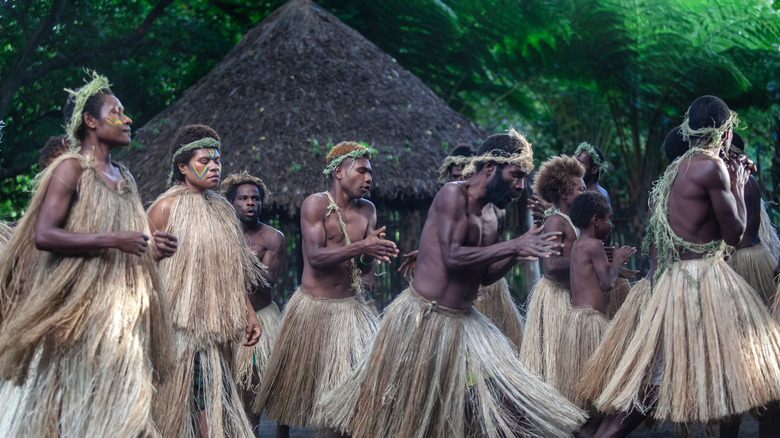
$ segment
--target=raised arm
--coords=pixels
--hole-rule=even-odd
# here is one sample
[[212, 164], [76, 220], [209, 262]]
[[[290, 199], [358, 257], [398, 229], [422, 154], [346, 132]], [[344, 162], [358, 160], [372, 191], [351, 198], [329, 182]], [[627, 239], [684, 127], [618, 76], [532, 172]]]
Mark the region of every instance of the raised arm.
[[610, 291], [619, 275], [622, 266], [636, 253], [636, 248], [625, 246], [619, 248], [612, 246], [613, 258], [609, 263], [605, 250], [600, 242], [597, 243], [587, 244], [587, 255], [591, 258], [596, 276], [598, 280], [600, 289], [605, 293]]
[[67, 159], [59, 164], [53, 172], [44, 200], [40, 215], [35, 229], [35, 244], [37, 249], [67, 255], [80, 254], [101, 249], [115, 248], [127, 253], [139, 255], [145, 252], [147, 247], [148, 236], [138, 231], [124, 231], [105, 233], [76, 233], [63, 229], [71, 206], [82, 171], [80, 164], [76, 159]]

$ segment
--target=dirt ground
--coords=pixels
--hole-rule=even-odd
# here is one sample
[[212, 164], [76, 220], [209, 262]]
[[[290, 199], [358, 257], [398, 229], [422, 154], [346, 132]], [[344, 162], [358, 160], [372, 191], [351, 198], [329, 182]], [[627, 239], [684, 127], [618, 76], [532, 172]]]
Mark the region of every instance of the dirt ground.
[[[664, 423], [658, 430], [654, 431], [641, 427], [628, 436], [630, 438], [659, 438], [674, 437], [674, 425], [671, 423]], [[748, 416], [744, 416], [739, 436], [741, 438], [750, 438], [758, 436], [758, 426], [757, 422]], [[259, 427], [257, 438], [275, 438], [275, 424], [263, 419]], [[290, 438], [298, 438], [311, 437], [315, 436], [315, 432], [305, 429], [291, 429]], [[692, 434], [692, 437], [704, 437], [705, 435], [701, 432]]]

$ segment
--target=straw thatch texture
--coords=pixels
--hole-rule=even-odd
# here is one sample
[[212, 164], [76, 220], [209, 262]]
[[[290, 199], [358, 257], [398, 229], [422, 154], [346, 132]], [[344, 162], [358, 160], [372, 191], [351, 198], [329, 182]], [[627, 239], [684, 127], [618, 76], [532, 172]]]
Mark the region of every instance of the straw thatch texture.
[[628, 280], [618, 276], [610, 292], [610, 300], [606, 315], [610, 320], [614, 317], [627, 298], [629, 292], [631, 288], [631, 286]]
[[523, 363], [529, 370], [540, 376], [548, 383], [548, 370], [553, 368], [558, 357], [555, 340], [563, 326], [563, 320], [571, 305], [570, 292], [561, 285], [543, 277], [533, 287], [527, 301], [527, 310], [524, 337], [520, 350], [520, 356]]
[[328, 417], [333, 418], [338, 429], [356, 438], [381, 437], [486, 437], [491, 438], [521, 436], [528, 437], [568, 437], [584, 420], [583, 412], [567, 401], [555, 390], [523, 367], [511, 342], [485, 317], [472, 309], [458, 310], [445, 308], [425, 299], [410, 287], [403, 292], [387, 309], [370, 354], [347, 382], [329, 394], [323, 402]]
[[4, 222], [0, 221], [0, 252], [1, 252], [10, 236], [13, 230], [13, 228]]
[[326, 144], [347, 140], [364, 141], [380, 151], [371, 161], [376, 177], [371, 193], [372, 200], [418, 201], [432, 198], [438, 189], [436, 171], [447, 153], [445, 146], [475, 142], [486, 137], [486, 133], [450, 108], [417, 78], [397, 64], [392, 58], [332, 15], [308, 0], [291, 0], [247, 34], [242, 40], [214, 69], [188, 90], [172, 105], [141, 128], [135, 140], [143, 147], [121, 155], [136, 175], [144, 200], [164, 191], [164, 180], [170, 161], [168, 145], [178, 127], [192, 123], [203, 123], [215, 128], [222, 138], [221, 154], [226, 173], [234, 173], [243, 170], [262, 177], [274, 194], [267, 207], [293, 215], [307, 195], [325, 189], [327, 184], [322, 171], [325, 166]]
[[[77, 160], [83, 170], [63, 228], [73, 233], [106, 233], [120, 231], [138, 231], [150, 235], [147, 219], [131, 177], [123, 169], [123, 179], [115, 189], [104, 182], [95, 166], [94, 157], [68, 153], [55, 160], [39, 177], [39, 185], [27, 211], [0, 258], [3, 282], [2, 297], [7, 298], [0, 336], [0, 377], [25, 385], [25, 394], [13, 420], [15, 429], [11, 436], [29, 437], [136, 436], [156, 435], [151, 413], [153, 366], [163, 375], [170, 364], [169, 311], [151, 251], [138, 256], [112, 248], [97, 250], [78, 256], [39, 251], [30, 247], [46, 193], [55, 169], [66, 160]], [[23, 290], [18, 288], [20, 275], [26, 276]]]
[[[275, 301], [255, 313], [262, 330], [262, 334], [257, 344], [251, 347], [246, 347], [239, 343], [235, 344], [233, 373], [236, 384], [239, 388], [255, 393], [259, 392], [259, 384], [262, 380], [273, 350], [274, 343], [278, 337], [281, 325], [281, 316], [279, 308]], [[258, 377], [257, 384], [253, 384], [253, 375]]]
[[522, 344], [524, 323], [519, 311], [509, 291], [507, 279], [503, 278], [502, 279], [488, 286], [482, 286], [479, 291], [478, 297], [473, 304], [474, 308], [485, 316], [492, 322], [510, 339], [518, 352]]
[[656, 284], [626, 351], [615, 369], [601, 369], [610, 379], [594, 405], [602, 411], [628, 411], [633, 408], [646, 409], [642, 399], [648, 391], [650, 373], [659, 365], [662, 372], [654, 409], [650, 415], [657, 419], [678, 422], [711, 422], [761, 406], [780, 397], [780, 326], [771, 316], [752, 288], [721, 259], [710, 258], [674, 262], [663, 273]]
[[774, 269], [777, 263], [777, 260], [763, 243], [752, 246], [735, 250], [729, 257], [728, 263], [738, 274], [743, 277], [757, 293], [762, 300], [768, 307], [772, 307], [772, 301], [774, 297], [776, 289], [774, 281]]
[[303, 290], [298, 288], [285, 308], [280, 333], [258, 394], [252, 407], [253, 412], [262, 413], [270, 420], [287, 425], [317, 429], [326, 427], [330, 422], [324, 411], [324, 406], [317, 403], [331, 390], [344, 382], [368, 352], [377, 330], [379, 316], [375, 308], [360, 295], [338, 299], [313, 297]]

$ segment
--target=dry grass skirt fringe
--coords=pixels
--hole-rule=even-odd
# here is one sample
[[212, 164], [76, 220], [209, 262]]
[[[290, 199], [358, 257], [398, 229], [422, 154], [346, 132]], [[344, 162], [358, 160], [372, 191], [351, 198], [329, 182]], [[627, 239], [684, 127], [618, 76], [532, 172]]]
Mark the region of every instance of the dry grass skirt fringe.
[[284, 311], [281, 330], [262, 382], [260, 391], [252, 407], [253, 411], [264, 414], [270, 420], [283, 424], [314, 429], [324, 428], [330, 423], [318, 401], [328, 392], [348, 378], [353, 370], [368, 352], [377, 330], [379, 316], [373, 305], [360, 296], [338, 299], [312, 297], [305, 290], [299, 289], [293, 295]]
[[756, 291], [761, 299], [767, 306], [771, 306], [776, 289], [774, 281], [774, 269], [778, 261], [764, 244], [760, 243], [751, 247], [738, 249], [731, 254], [728, 261], [729, 265]]
[[555, 366], [558, 355], [555, 346], [555, 342], [563, 325], [563, 318], [571, 307], [570, 292], [561, 285], [542, 277], [535, 285], [528, 298], [527, 313], [523, 343], [520, 349], [520, 357], [524, 365], [531, 371], [546, 380], [548, 370]]
[[481, 287], [477, 299], [473, 302], [473, 307], [494, 323], [513, 343], [518, 351], [522, 344], [524, 323], [516, 304], [511, 296], [506, 279], [502, 279], [490, 285]]
[[595, 352], [591, 355], [591, 359], [587, 362], [578, 385], [579, 397], [586, 400], [594, 400], [600, 396], [611, 376], [608, 370], [615, 370], [624, 353], [627, 349], [638, 326], [643, 309], [651, 294], [651, 283], [649, 279], [643, 277], [633, 285], [626, 300], [620, 310], [615, 316], [602, 338], [601, 342]]
[[[601, 411], [628, 411], [633, 408], [646, 409], [640, 401], [648, 389], [650, 373], [658, 364], [663, 374], [652, 414], [655, 419], [676, 422], [711, 422], [744, 412], [780, 398], [780, 325], [773, 319], [755, 292], [725, 261], [718, 258], [675, 262], [663, 274], [654, 288], [623, 356], [614, 369], [600, 369], [609, 379], [595, 404]], [[655, 363], [662, 357], [662, 365]]]
[[554, 386], [570, 401], [582, 409], [589, 411], [594, 411], [590, 400], [582, 397], [577, 387], [584, 366], [599, 346], [603, 336], [609, 325], [608, 319], [600, 312], [591, 308], [573, 307], [564, 318], [564, 329], [559, 334], [557, 351], [566, 353], [559, 356], [555, 369], [551, 369], [548, 381]]
[[457, 310], [444, 308], [419, 296], [412, 288], [407, 288], [387, 309], [370, 354], [350, 379], [328, 395], [322, 403], [337, 429], [356, 438], [393, 437], [451, 437], [570, 436], [584, 420], [584, 413], [567, 401], [553, 388], [528, 371], [520, 362], [511, 342], [485, 317], [473, 309]]
[[263, 376], [270, 359], [274, 344], [278, 337], [281, 325], [281, 314], [275, 301], [255, 313], [262, 330], [261, 338], [254, 347], [245, 347], [240, 342], [235, 344], [234, 361], [233, 370], [237, 387], [256, 393], [259, 391], [259, 384], [253, 384], [253, 377], [256, 373], [259, 378], [258, 382], [262, 382]]
[[619, 276], [610, 292], [610, 302], [607, 310], [606, 317], [610, 320], [614, 317], [627, 298], [629, 292], [631, 288], [631, 286], [628, 280]]

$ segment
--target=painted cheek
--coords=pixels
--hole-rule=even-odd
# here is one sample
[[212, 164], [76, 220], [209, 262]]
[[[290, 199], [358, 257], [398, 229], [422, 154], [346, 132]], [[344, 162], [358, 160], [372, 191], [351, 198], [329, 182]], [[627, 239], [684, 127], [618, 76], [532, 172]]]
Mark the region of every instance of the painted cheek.
[[205, 174], [207, 169], [208, 169], [208, 166], [205, 166], [199, 171], [197, 167], [194, 164], [191, 166], [198, 179], [202, 179]]

